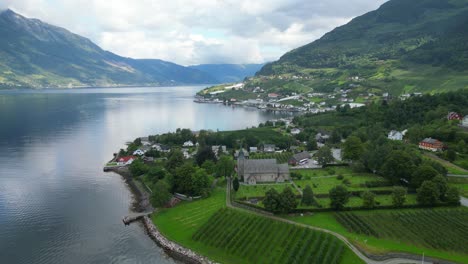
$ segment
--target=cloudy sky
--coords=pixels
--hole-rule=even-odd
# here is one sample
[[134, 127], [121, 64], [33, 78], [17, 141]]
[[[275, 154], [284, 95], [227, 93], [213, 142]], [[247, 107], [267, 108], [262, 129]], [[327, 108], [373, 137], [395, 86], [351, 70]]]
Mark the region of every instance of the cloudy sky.
[[387, 0], [169, 0], [13, 0], [0, 0], [0, 8], [9, 8], [28, 17], [38, 18], [51, 24], [67, 28], [71, 31], [89, 38], [103, 48], [123, 56], [138, 58], [157, 58], [185, 65], [208, 63], [260, 63], [277, 59], [285, 52], [313, 41], [332, 29], [346, 23], [354, 17], [377, 8]]

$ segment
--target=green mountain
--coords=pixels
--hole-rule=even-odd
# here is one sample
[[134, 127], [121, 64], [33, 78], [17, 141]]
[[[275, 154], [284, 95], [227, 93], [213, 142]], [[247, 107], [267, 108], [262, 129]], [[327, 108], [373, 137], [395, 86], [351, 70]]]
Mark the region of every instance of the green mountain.
[[53, 26], [36, 19], [28, 19], [10, 10], [0, 11], [0, 87], [36, 87], [104, 86], [125, 85], [161, 85], [215, 83], [218, 81], [205, 72], [160, 60], [140, 60], [122, 57], [102, 49], [88, 39], [72, 33], [62, 28]]
[[200, 65], [189, 66], [189, 67], [195, 69], [205, 72], [211, 75], [216, 77], [216, 79], [223, 83], [230, 83], [242, 81], [247, 77], [254, 76], [256, 72], [262, 68], [264, 64], [204, 64]]
[[302, 81], [301, 85], [309, 86], [320, 91], [329, 91], [338, 87], [347, 87], [359, 81], [360, 88], [380, 92], [389, 91], [395, 94], [417, 92], [434, 92], [468, 87], [468, 0], [390, 0], [375, 11], [370, 12], [354, 19], [346, 25], [337, 28], [312, 43], [288, 52], [277, 61], [266, 65], [258, 72], [256, 76], [294, 75], [302, 77], [308, 81]]

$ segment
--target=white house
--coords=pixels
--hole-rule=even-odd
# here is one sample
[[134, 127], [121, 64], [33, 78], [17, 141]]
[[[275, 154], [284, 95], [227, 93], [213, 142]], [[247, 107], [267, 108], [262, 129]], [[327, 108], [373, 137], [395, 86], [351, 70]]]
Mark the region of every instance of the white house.
[[249, 150], [249, 152], [254, 153], [258, 152], [258, 148], [256, 147], [250, 147]]
[[462, 121], [462, 126], [468, 128], [468, 114], [467, 117], [466, 115]]
[[390, 131], [388, 135], [388, 139], [392, 140], [396, 140], [400, 141], [403, 140], [403, 135], [404, 137], [403, 133], [395, 130], [391, 130], [393, 131]]
[[151, 144], [151, 143], [149, 139], [149, 137], [141, 137], [140, 140], [141, 140], [141, 144], [145, 146], [150, 146]]
[[134, 151], [133, 154], [134, 155], [142, 156], [143, 155], [151, 148], [147, 146], [142, 146], [144, 147], [141, 147]]
[[124, 156], [126, 157], [121, 157], [117, 159], [117, 165], [122, 166], [129, 165], [137, 158], [133, 156]]
[[188, 141], [187, 141], [183, 143], [183, 147], [193, 147], [194, 145], [194, 143], [190, 140]]
[[292, 136], [293, 135], [297, 135], [301, 133], [301, 130], [297, 128], [293, 128], [291, 131]]

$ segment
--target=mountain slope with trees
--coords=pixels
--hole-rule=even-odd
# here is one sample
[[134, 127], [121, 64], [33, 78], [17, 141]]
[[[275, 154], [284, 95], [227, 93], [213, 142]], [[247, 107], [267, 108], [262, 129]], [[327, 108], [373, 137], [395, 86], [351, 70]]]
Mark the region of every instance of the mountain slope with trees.
[[88, 39], [72, 33], [62, 28], [53, 26], [36, 19], [29, 19], [18, 14], [11, 10], [0, 11], [0, 87], [6, 88], [17, 87], [39, 88], [44, 87], [102, 86], [131, 85], [161, 85], [215, 83], [218, 81], [205, 72], [156, 59], [135, 59], [122, 57], [102, 49]]
[[315, 80], [303, 83], [322, 90], [328, 90], [349, 85], [351, 77], [360, 77], [360, 86], [379, 91], [389, 91], [397, 94], [404, 93], [449, 90], [468, 87], [468, 78], [466, 77], [468, 64], [468, 0], [419, 0], [415, 1], [399, 0], [390, 0], [378, 9], [356, 18], [347, 24], [333, 30], [314, 42], [286, 53], [277, 61], [266, 65], [256, 75], [261, 76], [286, 75], [298, 75]]

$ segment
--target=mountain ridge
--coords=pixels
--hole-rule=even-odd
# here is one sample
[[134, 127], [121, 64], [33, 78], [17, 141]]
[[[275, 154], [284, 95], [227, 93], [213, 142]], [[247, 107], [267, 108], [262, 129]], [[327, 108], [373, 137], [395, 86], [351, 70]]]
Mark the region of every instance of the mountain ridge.
[[0, 44], [0, 86], [9, 87], [30, 87], [34, 88], [53, 87], [100, 86], [156, 85], [195, 84], [218, 83], [217, 79], [205, 72], [157, 59], [135, 59], [123, 57], [104, 50], [87, 38], [71, 32], [63, 28], [51, 25], [38, 19], [30, 19], [16, 13], [10, 9], [0, 11], [0, 36], [2, 40]]
[[[465, 77], [468, 67], [468, 0], [420, 0], [416, 1], [390, 0], [377, 9], [355, 18], [345, 25], [338, 27], [327, 33], [323, 37], [308, 44], [285, 53], [278, 61], [266, 64], [256, 76], [295, 75], [316, 79], [310, 84], [320, 90], [331, 90], [340, 86], [352, 84], [349, 79], [356, 75], [367, 81], [358, 84], [382, 91], [390, 91], [398, 94], [403, 92], [452, 90], [456, 88], [468, 87], [468, 78]], [[457, 84], [446, 84], [450, 80]], [[438, 80], [433, 78], [439, 76]]]

